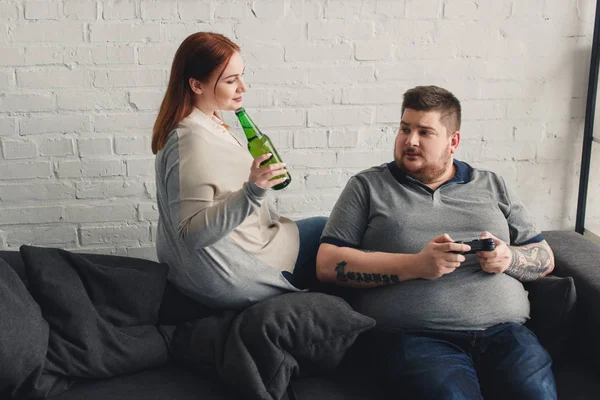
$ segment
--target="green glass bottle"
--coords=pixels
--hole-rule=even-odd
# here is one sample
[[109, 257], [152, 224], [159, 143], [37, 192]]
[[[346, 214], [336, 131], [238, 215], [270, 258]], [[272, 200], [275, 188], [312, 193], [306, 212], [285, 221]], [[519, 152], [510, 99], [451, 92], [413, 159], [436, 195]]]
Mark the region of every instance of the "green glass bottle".
[[[271, 157], [261, 163], [261, 167], [270, 164], [282, 162], [281, 158], [268, 136], [262, 133], [254, 123], [243, 107], [242, 107], [234, 111], [243, 129], [248, 142], [248, 148], [251, 154], [254, 158], [267, 153], [272, 153]], [[288, 171], [284, 174], [270, 179], [272, 180], [281, 178], [285, 176], [287, 179], [283, 182], [272, 187], [272, 189], [277, 190], [283, 189], [291, 183], [291, 176]]]

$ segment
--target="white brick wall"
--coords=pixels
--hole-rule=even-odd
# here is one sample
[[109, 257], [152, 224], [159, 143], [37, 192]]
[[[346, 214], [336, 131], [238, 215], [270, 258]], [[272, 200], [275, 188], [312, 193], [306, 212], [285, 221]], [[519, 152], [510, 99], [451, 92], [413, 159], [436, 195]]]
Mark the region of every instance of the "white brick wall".
[[[293, 184], [282, 193], [273, 193], [272, 200], [280, 212], [295, 218], [328, 214], [349, 177], [362, 169], [391, 159], [403, 91], [418, 84], [436, 84], [452, 90], [462, 101], [464, 120], [458, 158], [501, 173], [520, 195], [541, 229], [571, 229], [574, 225], [594, 9], [594, 0], [497, 1], [429, 0], [0, 0], [0, 248], [16, 249], [22, 243], [58, 246], [81, 252], [109, 253], [153, 258], [157, 215], [155, 196], [153, 157], [150, 150], [151, 130], [168, 78], [171, 59], [180, 42], [190, 33], [206, 29], [228, 35], [242, 47], [249, 87], [245, 105], [259, 126], [272, 137], [293, 175]], [[600, 186], [593, 184], [589, 191], [598, 198]], [[590, 218], [600, 224], [600, 215], [589, 210]], [[236, 126], [233, 115], [225, 115], [227, 121]]]

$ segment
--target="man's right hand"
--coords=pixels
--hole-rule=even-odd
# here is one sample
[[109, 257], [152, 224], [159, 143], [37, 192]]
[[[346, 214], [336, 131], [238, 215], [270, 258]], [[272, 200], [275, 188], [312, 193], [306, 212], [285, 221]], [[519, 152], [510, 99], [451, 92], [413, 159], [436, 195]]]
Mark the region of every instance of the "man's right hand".
[[452, 273], [455, 269], [459, 267], [461, 263], [465, 261], [465, 256], [461, 254], [450, 253], [453, 251], [470, 251], [470, 245], [456, 243], [448, 234], [444, 234], [435, 238], [427, 244], [423, 250], [418, 254], [419, 262], [416, 268], [415, 275], [416, 277], [430, 280], [438, 278], [446, 274]]

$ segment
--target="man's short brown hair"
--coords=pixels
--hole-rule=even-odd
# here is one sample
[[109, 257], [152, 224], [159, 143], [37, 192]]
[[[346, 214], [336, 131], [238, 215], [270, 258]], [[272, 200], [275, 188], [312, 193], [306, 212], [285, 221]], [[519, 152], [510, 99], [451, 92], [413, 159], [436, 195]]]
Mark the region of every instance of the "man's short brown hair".
[[431, 85], [429, 86], [418, 86], [405, 92], [403, 96], [402, 111], [402, 116], [407, 108], [419, 111], [439, 111], [441, 114], [441, 120], [448, 130], [448, 134], [460, 130], [461, 120], [461, 106], [459, 100], [450, 92], [445, 89]]

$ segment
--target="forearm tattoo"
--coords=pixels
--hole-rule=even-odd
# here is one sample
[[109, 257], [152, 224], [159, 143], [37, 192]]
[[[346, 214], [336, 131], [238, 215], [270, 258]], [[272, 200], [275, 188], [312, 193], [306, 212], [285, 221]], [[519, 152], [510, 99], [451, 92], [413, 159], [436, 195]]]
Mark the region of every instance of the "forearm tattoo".
[[336, 279], [341, 282], [345, 282], [352, 281], [359, 283], [372, 284], [370, 283], [383, 284], [387, 284], [396, 283], [400, 281], [398, 275], [394, 274], [368, 273], [363, 273], [359, 272], [351, 271], [346, 272], [347, 262], [343, 260], [336, 264], [335, 271], [336, 269]]
[[523, 282], [532, 281], [544, 276], [553, 269], [553, 259], [551, 250], [546, 242], [541, 242], [518, 247], [508, 246], [512, 253], [512, 259], [510, 264], [505, 273]]

